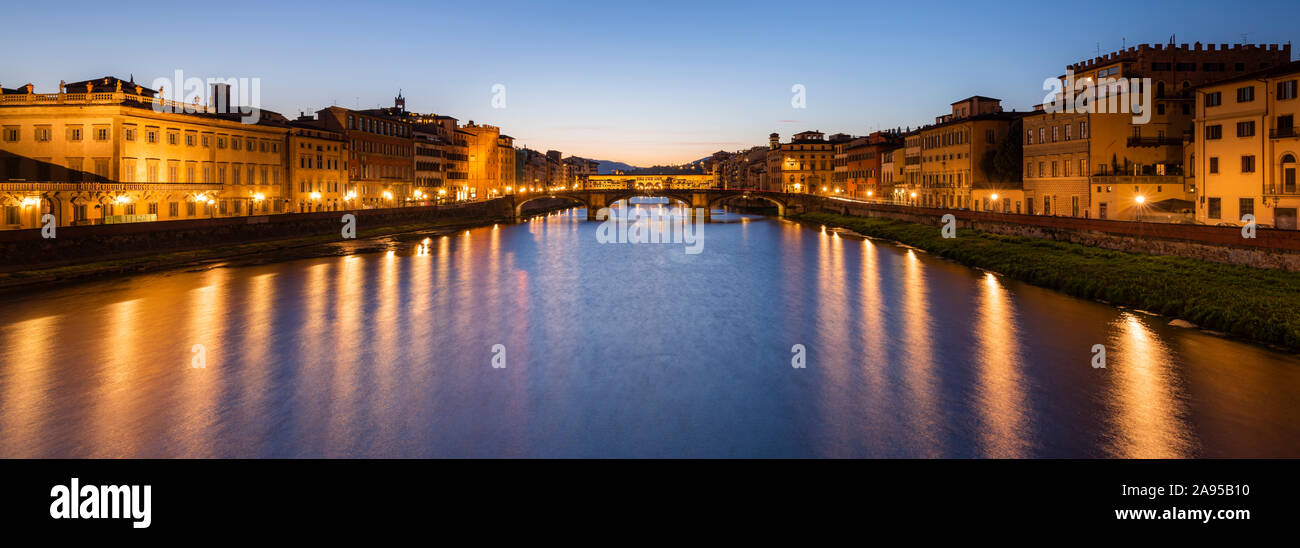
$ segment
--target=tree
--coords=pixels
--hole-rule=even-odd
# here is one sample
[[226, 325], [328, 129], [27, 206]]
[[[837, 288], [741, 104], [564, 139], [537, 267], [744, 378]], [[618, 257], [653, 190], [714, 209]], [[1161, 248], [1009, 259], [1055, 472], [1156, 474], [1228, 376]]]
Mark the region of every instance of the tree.
[[987, 152], [981, 160], [981, 167], [988, 176], [991, 182], [1003, 182], [1008, 183], [1021, 182], [1023, 174], [1021, 164], [1023, 157], [1023, 144], [1020, 136], [1022, 131], [1022, 120], [1018, 118], [1013, 120], [1007, 133], [998, 141], [993, 149]]

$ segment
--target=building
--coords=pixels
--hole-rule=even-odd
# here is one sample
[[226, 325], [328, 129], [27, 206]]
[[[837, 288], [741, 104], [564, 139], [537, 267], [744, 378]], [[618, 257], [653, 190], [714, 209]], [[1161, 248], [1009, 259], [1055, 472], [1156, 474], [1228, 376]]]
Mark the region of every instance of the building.
[[[1093, 85], [1100, 97], [1093, 109], [1060, 115], [1034, 116], [1032, 133], [1025, 129], [1026, 202], [1031, 213], [1131, 220], [1141, 219], [1190, 221], [1197, 190], [1185, 181], [1185, 145], [1193, 127], [1193, 87], [1290, 62], [1290, 45], [1197, 44], [1142, 44], [1067, 66], [1068, 73], [1059, 77], [1063, 83], [1072, 79], [1078, 89]], [[1126, 105], [1124, 84], [1135, 78], [1144, 83], [1126, 93], [1149, 94], [1154, 105], [1150, 113], [1140, 113], [1144, 123], [1135, 123], [1134, 112], [1094, 112], [1114, 97], [1117, 104]], [[1066, 131], [1073, 132], [1070, 141], [1083, 141], [1066, 143]], [[1050, 168], [1054, 161], [1058, 167], [1054, 177]]]
[[564, 159], [564, 163], [566, 167], [566, 174], [565, 181], [562, 186], [567, 186], [573, 188], [585, 188], [587, 181], [590, 177], [598, 174], [599, 162], [594, 160], [573, 156]]
[[835, 194], [831, 186], [834, 168], [835, 143], [850, 140], [846, 135], [834, 136], [834, 141], [828, 141], [820, 131], [805, 131], [794, 135], [790, 143], [780, 143], [778, 132], [769, 135], [769, 149], [766, 155], [766, 190], [795, 193]]
[[1300, 207], [1300, 189], [1297, 185], [1297, 160], [1300, 156], [1300, 132], [1296, 131], [1295, 120], [1300, 111], [1297, 87], [1300, 83], [1300, 62], [1291, 62], [1193, 88], [1195, 100], [1194, 137], [1190, 146], [1194, 178], [1197, 183], [1194, 220], [1199, 223], [1241, 225], [1245, 215], [1252, 215], [1259, 225], [1288, 229], [1297, 229], [1297, 211]]
[[349, 152], [349, 178], [358, 208], [379, 208], [405, 206], [413, 198], [415, 165], [414, 154], [414, 141], [410, 123], [384, 109], [354, 110], [333, 106], [317, 111], [318, 126], [346, 135]]
[[891, 203], [900, 204], [907, 204], [907, 189], [904, 183], [904, 156], [905, 150], [902, 144], [902, 135], [899, 134], [898, 142], [890, 146], [885, 147], [880, 151], [881, 171], [881, 188], [879, 197]]
[[1025, 134], [1023, 149], [1023, 187], [1027, 213], [1053, 215], [1089, 216], [1090, 199], [1089, 130], [1089, 115], [1074, 113], [1050, 113], [1040, 108], [1023, 118], [1022, 127]]
[[[472, 120], [458, 128], [458, 134], [463, 135], [467, 153], [469, 199], [475, 200], [490, 199], [507, 193], [505, 187], [513, 185], [513, 145], [508, 145], [503, 151], [500, 130], [497, 126], [475, 124]], [[502, 158], [507, 154], [512, 158], [507, 162]], [[510, 172], [509, 177], [504, 173], [507, 166]]]
[[61, 85], [57, 93], [36, 93], [32, 84], [0, 93], [0, 211], [0, 228], [37, 228], [44, 214], [51, 214], [59, 226], [185, 219], [285, 212], [286, 127], [282, 118], [266, 111], [255, 124], [242, 123], [238, 114], [218, 114], [214, 108], [163, 100], [158, 92], [119, 78], [107, 77]]
[[902, 151], [904, 162], [901, 171], [904, 179], [903, 184], [905, 204], [916, 206], [921, 205], [922, 180], [921, 175], [922, 151], [922, 137], [919, 129], [914, 131], [910, 131], [903, 135], [904, 145]]
[[289, 209], [294, 212], [338, 211], [355, 207], [356, 191], [349, 179], [349, 157], [348, 141], [344, 133], [320, 127], [313, 118], [301, 117], [296, 121], [288, 124], [287, 143], [287, 173]]
[[837, 150], [842, 151], [842, 158], [837, 158], [836, 175], [843, 173], [842, 180], [837, 182], [837, 186], [841, 185], [846, 195], [854, 198], [873, 201], [886, 199], [892, 191], [892, 182], [889, 191], [885, 190], [882, 157], [883, 153], [898, 147], [900, 131], [892, 130], [874, 132], [868, 136], [837, 144]]
[[513, 137], [506, 135], [499, 135], [497, 141], [497, 153], [499, 169], [497, 179], [498, 187], [502, 194], [509, 194], [517, 184], [516, 156]]
[[972, 189], [979, 188], [989, 190], [1022, 188], [1017, 172], [1013, 180], [1005, 180], [989, 170], [987, 158], [993, 155], [1000, 140], [1008, 135], [1014, 122], [1024, 114], [1003, 111], [998, 99], [980, 96], [973, 96], [951, 104], [951, 113], [936, 117], [936, 124], [919, 129], [920, 159], [919, 177], [920, 181], [919, 204], [928, 207], [959, 208], [974, 208]]

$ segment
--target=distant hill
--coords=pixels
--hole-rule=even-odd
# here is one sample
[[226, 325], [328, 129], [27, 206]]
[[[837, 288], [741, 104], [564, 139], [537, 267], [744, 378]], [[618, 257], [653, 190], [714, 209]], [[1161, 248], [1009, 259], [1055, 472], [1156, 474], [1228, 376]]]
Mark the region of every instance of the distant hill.
[[621, 162], [602, 160], [598, 160], [598, 174], [611, 174], [616, 170], [630, 171], [640, 168]]

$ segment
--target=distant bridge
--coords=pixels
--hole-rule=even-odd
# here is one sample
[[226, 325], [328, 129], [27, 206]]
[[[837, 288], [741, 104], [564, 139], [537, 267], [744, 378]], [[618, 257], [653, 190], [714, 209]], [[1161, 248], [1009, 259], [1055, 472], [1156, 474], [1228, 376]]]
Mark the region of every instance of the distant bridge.
[[597, 211], [622, 200], [634, 197], [666, 197], [672, 202], [679, 203], [688, 208], [702, 208], [707, 212], [722, 205], [727, 200], [739, 198], [764, 200], [776, 206], [780, 216], [785, 216], [788, 207], [802, 208], [804, 195], [741, 189], [670, 189], [634, 188], [612, 189], [601, 189], [540, 191], [523, 194], [511, 194], [504, 197], [512, 205], [515, 219], [520, 219], [523, 205], [533, 200], [549, 198], [563, 198], [581, 203], [586, 207], [588, 220], [596, 220]]

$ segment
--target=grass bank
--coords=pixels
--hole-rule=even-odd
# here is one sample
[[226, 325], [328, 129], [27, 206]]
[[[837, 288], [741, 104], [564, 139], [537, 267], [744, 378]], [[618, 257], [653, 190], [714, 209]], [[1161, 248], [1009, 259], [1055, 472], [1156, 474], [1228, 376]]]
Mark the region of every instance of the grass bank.
[[1025, 282], [1077, 296], [1135, 308], [1189, 321], [1201, 327], [1300, 352], [1300, 273], [1246, 267], [1187, 258], [1122, 252], [1051, 240], [994, 234], [963, 229], [953, 239], [943, 239], [937, 227], [888, 219], [809, 213], [790, 218], [844, 228], [869, 236], [894, 240], [970, 266], [991, 270]]

